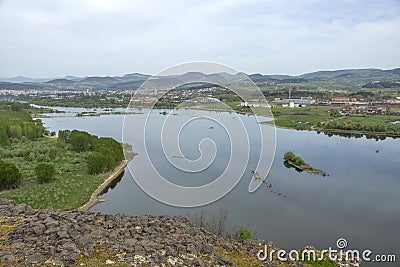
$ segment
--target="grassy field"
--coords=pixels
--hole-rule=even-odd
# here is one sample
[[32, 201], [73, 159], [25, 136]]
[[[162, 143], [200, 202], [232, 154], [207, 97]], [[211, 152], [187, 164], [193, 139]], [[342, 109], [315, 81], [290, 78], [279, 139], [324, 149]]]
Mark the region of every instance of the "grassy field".
[[[68, 145], [59, 143], [56, 139], [46, 137], [42, 137], [36, 140], [29, 140], [14, 142], [6, 146], [0, 146], [0, 157], [5, 162], [11, 162], [17, 165], [23, 176], [23, 182], [20, 188], [0, 192], [0, 197], [12, 199], [17, 203], [25, 203], [37, 208], [46, 208], [51, 207], [56, 209], [67, 210], [75, 209], [86, 203], [89, 199], [92, 193], [106, 178], [107, 174], [92, 175], [88, 174], [85, 160], [89, 152], [75, 152], [69, 149]], [[34, 172], [35, 165], [41, 162], [51, 162], [54, 166], [56, 171], [55, 180], [46, 184], [39, 184], [36, 180]]]
[[329, 107], [321, 106], [309, 106], [302, 108], [298, 108], [276, 107], [272, 108], [272, 112], [275, 119], [275, 125], [282, 127], [289, 128], [304, 130], [310, 130], [319, 123], [332, 119], [329, 110], [333, 108]]
[[275, 125], [279, 127], [289, 128], [301, 130], [315, 130], [325, 132], [335, 132], [369, 134], [393, 136], [400, 136], [400, 124], [393, 124], [390, 122], [400, 121], [400, 115], [376, 115], [369, 114], [342, 116], [332, 116], [332, 110], [340, 111], [343, 107], [313, 106], [309, 106], [307, 107], [299, 108], [277, 107], [271, 108], [275, 119]]

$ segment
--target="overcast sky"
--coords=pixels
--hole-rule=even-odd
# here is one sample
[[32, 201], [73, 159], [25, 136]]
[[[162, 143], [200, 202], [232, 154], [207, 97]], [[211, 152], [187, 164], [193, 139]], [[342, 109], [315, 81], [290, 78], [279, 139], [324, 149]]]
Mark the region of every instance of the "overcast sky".
[[300, 74], [312, 71], [351, 68], [400, 68], [400, 0], [358, 0], [328, 1], [324, 0], [228, 1], [193, 0], [189, 1], [152, 1], [94, 0], [90, 1], [52, 0], [0, 0], [0, 76], [5, 77], [21, 75], [33, 77], [61, 77], [67, 75], [85, 76], [90, 75], [120, 75], [136, 72], [153, 74], [172, 65], [193, 61], [210, 61], [228, 65], [246, 73], [281, 74]]

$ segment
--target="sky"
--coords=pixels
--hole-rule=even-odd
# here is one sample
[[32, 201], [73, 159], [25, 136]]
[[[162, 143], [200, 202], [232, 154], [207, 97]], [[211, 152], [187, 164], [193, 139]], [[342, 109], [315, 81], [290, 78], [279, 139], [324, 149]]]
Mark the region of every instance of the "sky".
[[400, 0], [345, 0], [341, 1], [311, 0], [279, 0], [274, 1], [262, 0], [225, 0], [213, 1], [203, 0], [169, 1], [90, 0], [86, 1], [76, 0], [0, 0], [0, 77], [26, 76], [31, 77], [62, 77], [66, 75], [85, 76], [110, 76], [136, 72], [154, 74], [173, 65], [195, 61], [207, 61], [225, 64], [245, 73], [280, 74], [297, 75], [313, 71], [355, 68], [379, 68], [388, 69], [400, 67]]

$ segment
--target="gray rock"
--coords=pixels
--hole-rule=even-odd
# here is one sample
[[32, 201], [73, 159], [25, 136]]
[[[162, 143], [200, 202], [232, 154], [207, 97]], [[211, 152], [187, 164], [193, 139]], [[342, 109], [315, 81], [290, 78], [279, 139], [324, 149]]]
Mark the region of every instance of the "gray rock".
[[145, 253], [145, 249], [140, 245], [136, 245], [134, 250], [135, 252], [135, 254], [142, 255], [146, 254]]
[[35, 263], [44, 262], [46, 259], [46, 257], [40, 253], [36, 253], [32, 255], [28, 255], [25, 257], [25, 261], [28, 263]]
[[58, 233], [57, 231], [57, 236], [61, 239], [65, 239], [69, 238], [69, 236], [67, 232], [65, 231], [59, 231]]
[[139, 240], [132, 238], [128, 238], [130, 239], [126, 239], [124, 242], [124, 246], [125, 245], [129, 247], [134, 247], [138, 241]]
[[77, 244], [75, 244], [71, 242], [69, 243], [65, 243], [62, 245], [61, 246], [61, 250], [71, 252], [77, 252], [79, 251], [76, 245]]
[[57, 227], [59, 225], [58, 221], [55, 220], [49, 217], [48, 217], [44, 220], [43, 224], [44, 223], [48, 229], [51, 228]]
[[202, 246], [202, 252], [206, 254], [212, 254], [213, 252], [213, 247], [211, 245], [207, 244], [206, 244]]
[[0, 250], [0, 260], [7, 260], [7, 261], [11, 259], [14, 259], [15, 257], [14, 253], [13, 253], [10, 251], [6, 250], [2, 250], [1, 252]]

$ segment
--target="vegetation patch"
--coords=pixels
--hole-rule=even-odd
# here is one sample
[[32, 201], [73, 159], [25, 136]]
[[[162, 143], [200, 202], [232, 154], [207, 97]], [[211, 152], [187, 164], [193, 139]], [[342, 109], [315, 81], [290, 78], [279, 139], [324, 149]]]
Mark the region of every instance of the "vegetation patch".
[[[0, 110], [0, 139], [3, 138], [0, 148], [0, 191], [0, 197], [12, 199], [18, 204], [25, 203], [35, 208], [51, 208], [66, 210], [76, 209], [84, 204], [89, 200], [92, 193], [106, 178], [109, 172], [124, 159], [122, 145], [111, 138], [99, 138], [82, 131], [60, 131], [60, 139], [43, 136], [44, 128], [40, 121], [34, 121], [26, 110], [20, 111], [14, 111]], [[7, 131], [12, 126], [19, 129], [16, 136], [13, 131]], [[24, 131], [26, 125], [30, 125], [27, 129], [34, 129], [31, 131]], [[103, 155], [100, 159], [92, 156], [98, 154]], [[30, 136], [31, 132], [36, 134]]]
[[306, 163], [305, 162], [300, 156], [296, 156], [293, 152], [289, 151], [284, 154], [284, 157], [285, 163], [296, 168], [297, 169], [309, 172], [309, 173], [318, 174], [325, 176], [328, 175], [327, 173], [319, 169], [317, 169]]

